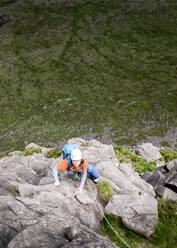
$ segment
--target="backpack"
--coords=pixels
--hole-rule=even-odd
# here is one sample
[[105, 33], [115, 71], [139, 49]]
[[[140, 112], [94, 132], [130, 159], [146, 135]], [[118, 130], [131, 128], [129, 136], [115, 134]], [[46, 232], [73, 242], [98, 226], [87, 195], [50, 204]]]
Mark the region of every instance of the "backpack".
[[66, 144], [62, 149], [62, 155], [64, 160], [66, 157], [69, 165], [68, 172], [70, 168], [71, 171], [73, 176], [73, 177], [74, 181], [76, 176], [75, 173], [73, 171], [71, 157], [71, 151], [74, 149], [78, 149], [82, 152], [79, 145], [75, 144]]

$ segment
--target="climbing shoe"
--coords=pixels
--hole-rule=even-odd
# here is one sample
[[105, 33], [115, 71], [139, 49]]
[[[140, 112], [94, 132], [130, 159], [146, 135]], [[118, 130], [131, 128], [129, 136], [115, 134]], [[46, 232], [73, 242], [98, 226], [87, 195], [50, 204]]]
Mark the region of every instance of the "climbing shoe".
[[91, 179], [96, 185], [99, 181], [99, 178], [93, 179], [91, 178]]

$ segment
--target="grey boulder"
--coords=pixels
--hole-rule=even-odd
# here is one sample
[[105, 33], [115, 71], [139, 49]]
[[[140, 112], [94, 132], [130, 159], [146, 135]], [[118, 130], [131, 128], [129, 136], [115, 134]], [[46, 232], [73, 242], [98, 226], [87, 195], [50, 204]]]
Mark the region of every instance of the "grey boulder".
[[138, 146], [135, 150], [135, 152], [138, 156], [139, 155], [145, 160], [149, 162], [150, 161], [156, 161], [163, 157], [162, 156], [160, 152], [159, 153], [159, 148], [158, 148], [154, 146], [150, 143], [143, 143], [143, 144]]
[[105, 209], [106, 213], [116, 215], [114, 216], [121, 217], [123, 222], [126, 227], [133, 230], [139, 234], [140, 234], [148, 238], [154, 232], [155, 226], [157, 223], [158, 216], [157, 207], [157, 200], [148, 194], [143, 194], [138, 196], [136, 195], [126, 196], [128, 195], [116, 195], [112, 196], [111, 200], [110, 200]]

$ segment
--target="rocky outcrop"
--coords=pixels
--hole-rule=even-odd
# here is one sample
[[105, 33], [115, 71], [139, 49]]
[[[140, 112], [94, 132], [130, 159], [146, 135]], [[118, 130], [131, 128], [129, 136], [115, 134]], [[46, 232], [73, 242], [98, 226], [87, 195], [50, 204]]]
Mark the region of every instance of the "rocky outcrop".
[[111, 182], [114, 189], [117, 193], [122, 194], [129, 194], [131, 193], [139, 195], [140, 193], [147, 192], [153, 196], [156, 196], [152, 186], [144, 182], [141, 178], [138, 173], [133, 170], [131, 164], [125, 163], [119, 163], [115, 155], [114, 149], [113, 149], [112, 145], [106, 145], [99, 142], [95, 140], [91, 140], [90, 143], [84, 143], [85, 141], [81, 139], [76, 138], [68, 141], [69, 143], [74, 142], [72, 143], [83, 144], [85, 145], [82, 148], [84, 155], [89, 162], [94, 165], [96, 169], [100, 171], [102, 177]]
[[157, 222], [157, 202], [150, 194], [144, 193], [141, 195], [114, 195], [111, 199], [109, 203], [107, 205], [105, 209], [106, 213], [112, 214], [122, 218], [122, 220], [124, 224], [127, 228], [131, 229], [144, 236], [148, 238], [154, 231], [154, 228]]
[[175, 200], [177, 200], [177, 158], [176, 160], [172, 160], [172, 161], [163, 166], [158, 167], [155, 171], [151, 172], [146, 172], [141, 174], [141, 177], [154, 187], [154, 189], [157, 195], [161, 197], [170, 199]]
[[2, 248], [6, 247], [11, 248], [33, 248], [31, 247], [40, 248], [45, 248], [49, 247], [53, 248], [64, 247], [91, 247], [94, 243], [94, 247], [118, 247], [99, 234], [93, 231], [80, 223], [75, 216], [67, 215], [65, 209], [52, 208], [41, 206], [39, 201], [21, 197], [16, 199], [11, 196], [0, 196], [0, 247]]
[[143, 144], [138, 146], [135, 150], [135, 152], [138, 156], [139, 155], [145, 160], [149, 162], [150, 161], [156, 161], [163, 157], [162, 156], [160, 152], [159, 153], [159, 148], [158, 148], [154, 146], [150, 143], [143, 143]]
[[[60, 172], [60, 177], [61, 187], [57, 188], [53, 185], [52, 168], [62, 159], [46, 158], [45, 156], [47, 149], [41, 148], [42, 153], [24, 157], [15, 152], [12, 157], [8, 157], [0, 159], [0, 182], [1, 186], [0, 207], [0, 230], [1, 236], [0, 247], [6, 247], [10, 248], [17, 247], [78, 247], [87, 247], [92, 244], [96, 247], [116, 247], [113, 243], [100, 235], [100, 222], [103, 216], [95, 201], [97, 194], [97, 186], [88, 178], [84, 190], [84, 194], [75, 196], [73, 192], [79, 185], [80, 179], [73, 181], [71, 176], [66, 171]], [[129, 211], [127, 212], [115, 211], [113, 214], [122, 218], [124, 224], [129, 228], [144, 236], [148, 237], [153, 233], [155, 225], [157, 221], [157, 203], [154, 197], [155, 193], [152, 186], [146, 182], [132, 169], [130, 164], [124, 163], [119, 163], [115, 155], [112, 145], [105, 145], [95, 140], [87, 141], [77, 138], [68, 141], [68, 143], [75, 143], [80, 145], [83, 151], [85, 158], [97, 168], [101, 172], [100, 180], [109, 181], [113, 187], [114, 195], [110, 202], [105, 208], [108, 213], [112, 203], [118, 210], [121, 202], [122, 209]], [[140, 206], [147, 206], [142, 210]], [[35, 145], [28, 145], [28, 148]], [[147, 202], [152, 202], [148, 206]]]

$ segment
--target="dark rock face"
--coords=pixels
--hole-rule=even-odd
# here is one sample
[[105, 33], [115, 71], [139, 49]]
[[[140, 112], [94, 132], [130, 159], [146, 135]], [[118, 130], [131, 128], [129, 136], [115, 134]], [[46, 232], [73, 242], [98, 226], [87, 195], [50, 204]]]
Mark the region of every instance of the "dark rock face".
[[3, 15], [1, 16], [0, 17], [0, 27], [1, 27], [8, 23], [9, 21], [7, 15]]
[[149, 177], [145, 179], [147, 180], [146, 181], [151, 184], [154, 188], [155, 189], [157, 188], [159, 184], [161, 184], [165, 177], [161, 171], [159, 170], [155, 170], [153, 174], [152, 172], [150, 176], [148, 173]]
[[0, 196], [0, 242], [1, 246], [0, 247], [7, 247], [8, 243], [19, 233], [25, 229], [28, 226], [36, 223], [38, 218], [40, 218], [40, 214], [35, 211], [30, 210], [30, 209], [15, 198], [16, 197], [10, 196]]
[[[142, 174], [141, 175], [141, 176], [145, 181], [149, 183], [153, 186], [155, 191], [158, 196], [163, 197], [166, 190], [167, 188], [169, 193], [171, 191], [172, 194], [171, 199], [175, 200], [176, 199], [177, 199], [177, 159], [176, 159], [165, 165], [157, 168], [155, 171], [151, 172], [146, 172]], [[168, 193], [168, 198], [170, 198], [170, 196]], [[176, 197], [175, 196], [176, 193]]]
[[177, 193], [177, 159], [172, 161], [166, 166], [169, 171], [166, 176], [165, 181], [165, 185], [176, 193]]

